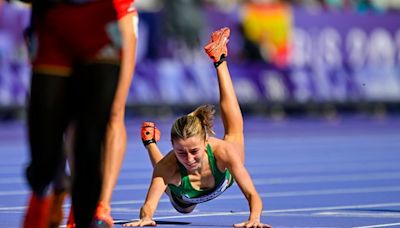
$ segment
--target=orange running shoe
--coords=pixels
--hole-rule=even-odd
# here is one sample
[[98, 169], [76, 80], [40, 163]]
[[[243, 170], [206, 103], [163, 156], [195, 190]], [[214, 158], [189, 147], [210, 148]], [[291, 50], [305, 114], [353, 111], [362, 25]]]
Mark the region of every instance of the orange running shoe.
[[110, 207], [103, 203], [104, 202], [99, 202], [96, 210], [93, 223], [93, 227], [98, 228], [112, 228], [114, 223], [113, 219], [110, 214]]
[[208, 44], [204, 47], [205, 51], [210, 58], [215, 62], [219, 62], [223, 58], [227, 57], [228, 55], [227, 43], [229, 42], [230, 29], [226, 27], [225, 27], [216, 31], [211, 34], [211, 39]]
[[160, 131], [156, 128], [155, 123], [151, 122], [145, 122], [142, 124], [141, 131], [141, 135], [142, 141], [145, 146], [149, 145], [149, 144], [158, 142], [160, 139]]
[[60, 226], [63, 219], [63, 206], [64, 200], [67, 195], [67, 193], [66, 191], [62, 191], [60, 192], [53, 192], [51, 196], [51, 207], [50, 214], [49, 227], [52, 228], [57, 228]]
[[50, 210], [51, 198], [47, 196], [43, 197], [39, 197], [39, 196], [33, 193], [30, 198], [29, 203], [25, 217], [23, 227], [25, 228], [29, 228], [33, 227], [38, 228], [48, 228], [49, 224]]
[[71, 205], [69, 216], [68, 218], [66, 227], [69, 228], [76, 228], [76, 225], [74, 219], [74, 215], [73, 208]]

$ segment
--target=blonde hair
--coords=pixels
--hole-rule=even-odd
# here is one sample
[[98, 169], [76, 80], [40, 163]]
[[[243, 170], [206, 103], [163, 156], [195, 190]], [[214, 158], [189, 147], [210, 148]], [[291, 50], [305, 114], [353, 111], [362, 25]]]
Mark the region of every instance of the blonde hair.
[[208, 135], [214, 136], [215, 132], [213, 130], [213, 123], [215, 111], [214, 106], [210, 105], [204, 105], [197, 108], [192, 112], [187, 115], [178, 118], [174, 123], [171, 128], [171, 141], [178, 139], [186, 139], [195, 136], [199, 135], [206, 140]]

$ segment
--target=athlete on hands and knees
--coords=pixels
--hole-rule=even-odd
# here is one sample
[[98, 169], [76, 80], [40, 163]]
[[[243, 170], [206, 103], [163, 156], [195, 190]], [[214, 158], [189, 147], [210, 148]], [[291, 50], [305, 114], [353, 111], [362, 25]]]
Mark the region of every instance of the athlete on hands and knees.
[[213, 106], [207, 105], [201, 106], [189, 114], [178, 118], [171, 127], [171, 134], [172, 150], [164, 157], [155, 143], [159, 140], [160, 133], [154, 123], [148, 122], [143, 123], [141, 136], [154, 168], [152, 180], [144, 203], [140, 211], [140, 220], [124, 224], [124, 226], [156, 226], [153, 216], [159, 201], [164, 192], [168, 195], [173, 206], [179, 213], [189, 213], [193, 211], [197, 204], [212, 200], [221, 194], [236, 181], [249, 203], [250, 214], [248, 220], [234, 225], [236, 227], [270, 227], [270, 225], [264, 224], [260, 221], [262, 210], [262, 201], [257, 192], [249, 174], [244, 165], [244, 150], [243, 117], [235, 93], [226, 61], [227, 53], [227, 44], [230, 31], [227, 27], [212, 33], [210, 42], [205, 47], [205, 51], [213, 61], [218, 77], [220, 96], [220, 105], [223, 123], [225, 131], [223, 139], [214, 138], [213, 124], [214, 110]]
[[[119, 121], [123, 114], [123, 107], [132, 76], [135, 58], [135, 31], [132, 23], [137, 14], [132, 6], [133, 0], [68, 0], [64, 1], [45, 0], [32, 2], [32, 31], [36, 35], [37, 49], [33, 56], [32, 65], [32, 79], [29, 103], [28, 124], [31, 158], [27, 171], [27, 177], [32, 193], [22, 227], [49, 228], [52, 199], [49, 195], [49, 188], [56, 178], [57, 172], [65, 160], [63, 156], [63, 138], [70, 121], [74, 123], [73, 163], [72, 200], [76, 227], [105, 226], [105, 222], [100, 224], [94, 218], [101, 197], [103, 185], [103, 170], [108, 170], [103, 164], [103, 142], [114, 139], [125, 141], [125, 131]], [[113, 25], [117, 25], [122, 38], [122, 46], [110, 33]], [[113, 170], [118, 174], [119, 167]], [[115, 147], [110, 142], [109, 147]], [[118, 129], [113, 132], [110, 128]], [[107, 138], [105, 139], [107, 127]], [[121, 148], [125, 147], [123, 142]]]

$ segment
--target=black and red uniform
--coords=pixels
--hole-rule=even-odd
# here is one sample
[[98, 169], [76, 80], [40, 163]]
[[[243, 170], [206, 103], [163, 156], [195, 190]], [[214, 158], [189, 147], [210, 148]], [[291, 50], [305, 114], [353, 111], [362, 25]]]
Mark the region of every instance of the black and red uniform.
[[117, 20], [134, 11], [133, 0], [41, 0], [33, 1], [32, 8], [32, 75], [31, 88], [28, 109], [28, 131], [31, 155], [31, 159], [27, 169], [27, 178], [33, 192], [38, 195], [45, 195], [49, 186], [53, 182], [58, 168], [63, 161], [63, 139], [65, 131], [68, 125], [73, 121], [75, 128], [73, 163], [72, 201], [75, 214], [75, 220], [77, 227], [89, 227], [100, 195], [102, 178], [101, 169], [101, 149], [119, 77], [119, 65], [121, 53], [120, 38]]
[[48, 71], [57, 74], [69, 74], [75, 61], [118, 61], [120, 48], [117, 34], [115, 34], [117, 27], [117, 20], [127, 14], [136, 10], [133, 6], [134, 1], [130, 0], [99, 0], [93, 1], [87, 0], [82, 3], [66, 3], [58, 4], [45, 11], [45, 15], [38, 17], [34, 23], [35, 37], [39, 40], [34, 44], [33, 57], [33, 68], [39, 71]]

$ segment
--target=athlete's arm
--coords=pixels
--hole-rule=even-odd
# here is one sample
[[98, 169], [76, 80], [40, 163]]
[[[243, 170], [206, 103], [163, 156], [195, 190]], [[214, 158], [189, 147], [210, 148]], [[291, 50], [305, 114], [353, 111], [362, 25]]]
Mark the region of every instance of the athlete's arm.
[[244, 222], [233, 225], [236, 227], [270, 227], [269, 225], [261, 223], [260, 218], [262, 210], [262, 201], [259, 195], [256, 190], [251, 178], [240, 157], [239, 157], [238, 153], [234, 152], [235, 148], [234, 146], [229, 146], [225, 146], [225, 159], [226, 165], [228, 169], [232, 174], [239, 187], [246, 198], [249, 204], [250, 214], [248, 220]]
[[116, 109], [119, 113], [118, 118], [123, 118], [124, 110], [130, 86], [132, 81], [136, 59], [137, 32], [138, 22], [138, 15], [136, 11], [128, 13], [122, 17], [118, 21], [118, 26], [121, 34], [122, 46], [121, 66], [118, 85], [113, 105], [113, 114], [115, 114]]
[[163, 163], [157, 165], [154, 170], [152, 180], [144, 203], [140, 210], [139, 220], [137, 221], [129, 223], [122, 225], [126, 227], [145, 226], [155, 226], [156, 224], [154, 220], [153, 221], [153, 216], [157, 207], [159, 202], [162, 195], [166, 189], [168, 181], [168, 176], [165, 175], [171, 172], [168, 167]]

